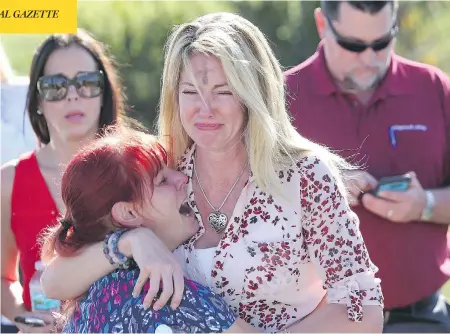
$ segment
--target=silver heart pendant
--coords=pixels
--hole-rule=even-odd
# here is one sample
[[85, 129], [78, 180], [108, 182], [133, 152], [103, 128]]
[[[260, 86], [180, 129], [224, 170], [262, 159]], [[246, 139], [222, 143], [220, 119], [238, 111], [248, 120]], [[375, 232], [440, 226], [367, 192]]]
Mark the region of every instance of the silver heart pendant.
[[210, 213], [208, 216], [208, 222], [211, 227], [218, 233], [222, 232], [225, 228], [227, 224], [228, 219], [226, 215], [218, 211], [217, 211]]

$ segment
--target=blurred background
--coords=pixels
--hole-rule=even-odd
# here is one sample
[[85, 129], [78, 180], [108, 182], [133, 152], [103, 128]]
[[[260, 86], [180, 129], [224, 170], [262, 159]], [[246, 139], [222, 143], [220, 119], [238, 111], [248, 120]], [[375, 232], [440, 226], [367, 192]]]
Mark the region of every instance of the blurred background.
[[[137, 119], [149, 127], [153, 126], [158, 103], [163, 60], [163, 45], [173, 25], [180, 24], [207, 13], [221, 11], [229, 11], [241, 14], [259, 27], [272, 43], [273, 48], [283, 67], [287, 69], [300, 63], [314, 53], [319, 39], [316, 31], [313, 14], [314, 9], [319, 6], [319, 1], [205, 1], [201, 2], [187, 1], [116, 1], [106, 2], [79, 1], [78, 26], [87, 29], [98, 39], [108, 45], [117, 62], [122, 79], [127, 89], [129, 116]], [[402, 1], [400, 5], [399, 22], [400, 29], [396, 47], [397, 53], [408, 58], [437, 66], [450, 75], [450, 44], [448, 40], [450, 29], [450, 2], [440, 1]], [[0, 40], [16, 75], [27, 76], [34, 50], [46, 36], [42, 35], [0, 35]], [[446, 285], [446, 295], [450, 299], [450, 284]]]
[[[318, 40], [313, 14], [314, 9], [319, 6], [319, 1], [181, 1], [79, 1], [78, 26], [92, 32], [96, 38], [110, 46], [110, 50], [118, 63], [122, 79], [127, 89], [128, 103], [131, 108], [129, 115], [138, 119], [148, 126], [153, 125], [158, 102], [163, 59], [163, 45], [173, 25], [180, 24], [210, 12], [227, 11], [241, 14], [259, 27], [269, 39], [282, 65], [288, 68], [300, 63], [314, 53]], [[450, 74], [450, 45], [448, 39], [450, 28], [450, 2], [440, 1], [402, 1], [400, 7], [400, 29], [396, 49], [399, 54], [411, 59], [435, 65]], [[35, 47], [46, 37], [43, 35], [2, 35], [1, 40], [16, 75], [27, 75]]]

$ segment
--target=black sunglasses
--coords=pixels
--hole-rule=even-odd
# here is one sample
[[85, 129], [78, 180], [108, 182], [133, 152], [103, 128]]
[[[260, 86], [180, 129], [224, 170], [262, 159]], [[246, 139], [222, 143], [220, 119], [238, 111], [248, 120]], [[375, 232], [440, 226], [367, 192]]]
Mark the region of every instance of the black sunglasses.
[[40, 97], [46, 101], [52, 102], [56, 101], [60, 101], [66, 98], [69, 88], [72, 84], [74, 86], [79, 96], [85, 98], [92, 98], [97, 97], [102, 94], [104, 86], [104, 75], [102, 71], [95, 71], [93, 72], [79, 72], [74, 78], [70, 79], [61, 74], [43, 76], [38, 80], [37, 87]]
[[330, 18], [326, 17], [327, 21], [332, 32], [335, 38], [337, 43], [344, 49], [348, 51], [356, 53], [360, 53], [364, 51], [368, 48], [372, 48], [373, 51], [377, 52], [383, 50], [388, 47], [396, 35], [398, 31], [398, 26], [396, 21], [388, 34], [382, 37], [371, 43], [366, 43], [361, 41], [357, 41], [341, 36], [335, 29], [332, 23]]

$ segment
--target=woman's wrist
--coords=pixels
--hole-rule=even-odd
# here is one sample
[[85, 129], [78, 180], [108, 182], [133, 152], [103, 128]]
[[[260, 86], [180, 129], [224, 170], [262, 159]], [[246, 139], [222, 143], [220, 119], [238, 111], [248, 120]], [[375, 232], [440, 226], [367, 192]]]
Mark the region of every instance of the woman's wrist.
[[110, 263], [112, 265], [116, 266], [120, 269], [128, 269], [133, 266], [135, 266], [135, 263], [131, 256], [128, 256], [121, 252], [119, 248], [119, 243], [120, 239], [129, 229], [122, 228], [113, 232], [108, 233], [105, 237], [103, 244], [103, 252], [105, 256]]
[[7, 288], [9, 291], [2, 295], [2, 314], [11, 321], [13, 322], [15, 317], [21, 315], [26, 312], [28, 312], [22, 299], [22, 292], [23, 288], [19, 281], [13, 282], [2, 277], [2, 285], [7, 283], [8, 287]]
[[150, 242], [161, 242], [149, 228], [139, 227], [133, 229], [126, 232], [119, 238], [118, 245], [118, 250], [128, 258], [133, 258], [133, 245], [144, 245]]
[[118, 242], [117, 244], [119, 252], [123, 254], [128, 258], [131, 258], [132, 256], [131, 248], [132, 238], [131, 231], [127, 231], [129, 232], [125, 232], [118, 240]]
[[4, 316], [8, 318], [11, 322], [15, 322], [14, 319], [18, 316], [20, 316], [28, 312], [29, 312], [26, 308], [23, 302], [18, 302], [18, 304], [14, 305], [13, 309], [9, 312], [7, 311], [3, 313], [5, 313]]

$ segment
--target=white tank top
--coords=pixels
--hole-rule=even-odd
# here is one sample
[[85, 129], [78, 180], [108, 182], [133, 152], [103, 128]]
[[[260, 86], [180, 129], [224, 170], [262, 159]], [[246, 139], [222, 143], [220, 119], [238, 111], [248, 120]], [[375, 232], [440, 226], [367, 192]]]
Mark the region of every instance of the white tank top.
[[212, 284], [212, 281], [211, 272], [213, 268], [213, 262], [216, 248], [214, 247], [210, 247], [212, 248], [199, 249], [195, 249], [195, 253], [198, 263], [200, 271], [201, 270], [205, 277], [206, 282], [211, 288]]

